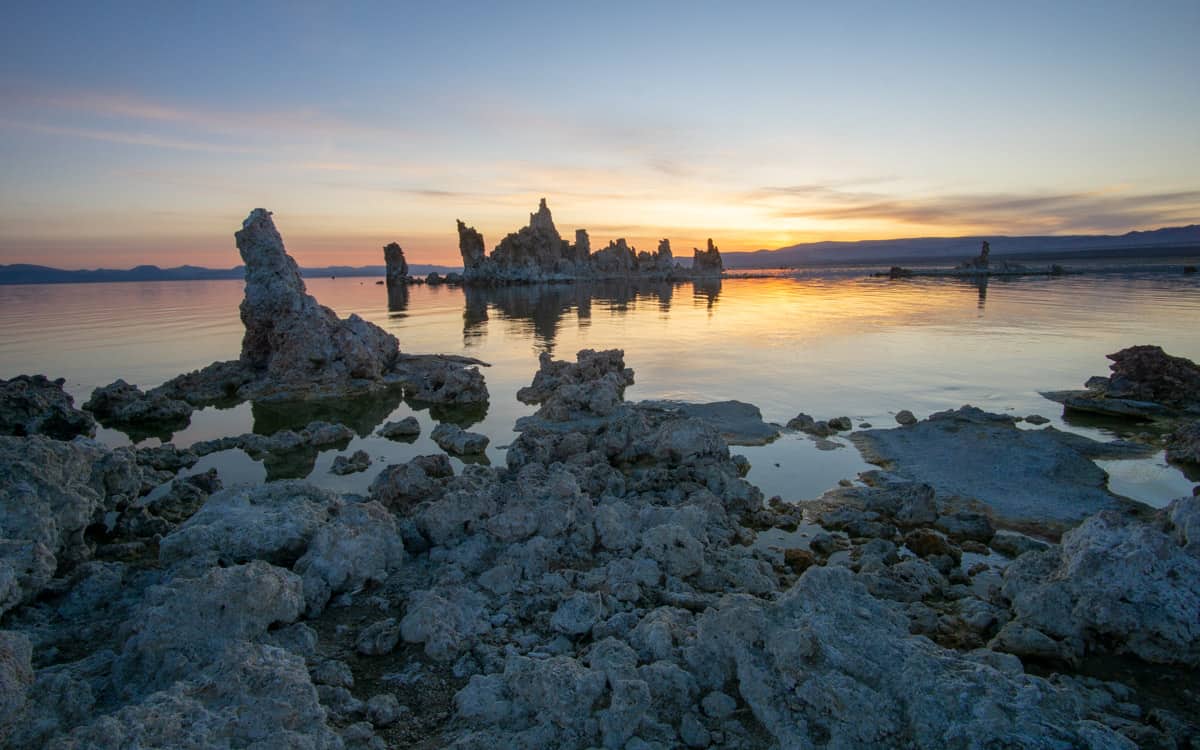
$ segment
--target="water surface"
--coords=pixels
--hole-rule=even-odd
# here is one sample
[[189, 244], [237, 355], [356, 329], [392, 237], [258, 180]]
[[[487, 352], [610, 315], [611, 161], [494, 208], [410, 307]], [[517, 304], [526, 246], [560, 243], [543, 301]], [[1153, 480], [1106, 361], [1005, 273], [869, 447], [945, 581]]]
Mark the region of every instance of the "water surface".
[[[389, 306], [386, 291], [369, 278], [308, 279], [308, 291], [343, 316], [354, 312], [396, 334], [404, 351], [462, 353], [485, 360], [491, 401], [485, 417], [468, 425], [492, 437], [489, 460], [502, 463], [515, 419], [534, 410], [514, 399], [517, 389], [530, 383], [540, 352], [572, 358], [579, 348], [622, 348], [638, 382], [626, 392], [629, 399], [744, 400], [760, 406], [766, 420], [783, 423], [803, 410], [819, 419], [848, 415], [858, 424], [891, 427], [897, 410], [909, 409], [919, 417], [967, 403], [1015, 415], [1043, 414], [1056, 426], [1096, 437], [1112, 437], [1119, 423], [1063, 422], [1061, 407], [1038, 396], [1038, 391], [1079, 387], [1088, 376], [1107, 372], [1106, 354], [1134, 344], [1157, 343], [1170, 353], [1200, 360], [1200, 278], [1172, 273], [1141, 271], [1129, 273], [994, 281], [985, 286], [952, 279], [889, 280], [839, 273], [673, 285], [643, 284], [564, 285], [487, 290], [417, 286]], [[67, 388], [81, 404], [94, 388], [120, 377], [145, 388], [239, 352], [242, 329], [238, 313], [243, 283], [235, 281], [0, 286], [0, 377], [36, 372], [67, 379]], [[267, 432], [322, 416], [346, 422], [360, 434], [344, 452], [365, 448], [377, 462], [365, 473], [338, 478], [327, 471], [337, 451], [321, 452], [308, 476], [314, 482], [340, 490], [363, 491], [383, 464], [438, 450], [427, 436], [437, 420], [394, 397], [380, 397], [326, 410], [273, 409], [249, 404], [196, 411], [189, 427], [173, 436], [176, 444], [251, 431]], [[851, 446], [825, 451], [803, 435], [787, 435], [769, 446], [736, 449], [753, 462], [751, 477], [766, 493], [806, 499], [868, 467]], [[1105, 463], [1114, 490], [1156, 505], [1190, 492], [1191, 482], [1159, 458]], [[266, 469], [237, 450], [207, 457], [195, 470], [218, 466], [227, 483], [263, 480]], [[410, 445], [370, 436], [379, 421], [416, 414], [424, 433]], [[104, 430], [99, 437], [111, 446], [129, 443], [122, 433]]]

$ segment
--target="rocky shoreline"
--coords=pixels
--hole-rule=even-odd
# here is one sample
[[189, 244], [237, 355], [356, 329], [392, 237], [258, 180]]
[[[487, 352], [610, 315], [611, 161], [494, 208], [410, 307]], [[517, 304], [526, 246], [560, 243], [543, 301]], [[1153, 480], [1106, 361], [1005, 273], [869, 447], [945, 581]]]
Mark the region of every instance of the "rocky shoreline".
[[[228, 437], [191, 445], [109, 449], [90, 439], [96, 425], [55, 382], [39, 376], [0, 381], [0, 745], [14, 748], [175, 747], [281, 748], [492, 747], [965, 748], [1180, 748], [1200, 745], [1200, 497], [1183, 497], [1158, 511], [1113, 495], [1092, 458], [1144, 455], [1145, 445], [1103, 443], [1049, 429], [1018, 429], [1011, 418], [965, 407], [921, 420], [904, 413], [895, 428], [854, 430], [850, 438], [879, 468], [807, 502], [768, 498], [745, 478], [750, 463], [728, 446], [772, 441], [781, 431], [747, 403], [628, 402], [623, 392], [635, 379], [620, 350], [582, 350], [572, 362], [545, 356], [519, 398], [538, 410], [517, 423], [502, 466], [466, 463], [458, 474], [444, 452], [373, 469], [368, 455], [340, 456], [339, 471], [378, 471], [366, 495], [340, 494], [292, 480], [223, 488], [216, 472], [184, 474], [207, 452], [234, 446], [270, 461], [309, 460], [325, 445], [343, 450], [358, 428], [314, 420], [302, 429]], [[393, 388], [427, 402], [470, 406], [488, 394], [481, 374], [462, 358], [404, 355], [387, 334], [354, 317], [341, 321], [305, 293], [265, 212], [255, 211], [238, 237], [248, 267], [243, 356], [145, 392], [115, 383], [88, 401], [102, 419], [135, 422], [147, 430], [206, 398], [377, 397]], [[1141, 350], [1118, 355], [1104, 398], [1134, 397], [1172, 411], [1172, 435], [1192, 435], [1193, 363]], [[1086, 663], [1098, 657], [1171, 673], [1185, 686], [1167, 701], [1133, 682], [1087, 676]], [[444, 422], [433, 431], [443, 451], [470, 454], [487, 439]], [[819, 438], [852, 429], [849, 419], [800, 416], [787, 426]], [[415, 420], [384, 424], [381, 433], [402, 440], [421, 430]]]

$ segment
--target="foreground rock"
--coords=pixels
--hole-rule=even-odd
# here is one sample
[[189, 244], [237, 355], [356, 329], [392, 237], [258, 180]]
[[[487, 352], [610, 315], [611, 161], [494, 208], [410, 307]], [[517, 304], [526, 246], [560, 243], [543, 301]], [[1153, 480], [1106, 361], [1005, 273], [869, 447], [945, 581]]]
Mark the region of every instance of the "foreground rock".
[[20, 375], [9, 380], [0, 380], [0, 435], [26, 436], [31, 435], [43, 435], [60, 440], [67, 440], [80, 435], [89, 437], [95, 434], [95, 422], [89, 415], [76, 409], [72, 397], [63, 390], [64, 379], [50, 380], [43, 375]]
[[1028, 657], [1069, 661], [1094, 653], [1132, 654], [1149, 662], [1181, 664], [1193, 667], [1200, 665], [1200, 497], [1178, 499], [1148, 522], [1114, 511], [1103, 511], [1064, 535], [1060, 546], [1020, 556], [1005, 572], [1004, 594], [1011, 600], [1015, 618], [996, 636], [994, 647]]
[[556, 228], [546, 201], [542, 199], [536, 212], [530, 215], [529, 225], [505, 237], [487, 257], [484, 240], [478, 231], [458, 220], [459, 245], [464, 265], [464, 282], [476, 284], [504, 284], [623, 278], [653, 278], [667, 280], [682, 280], [697, 277], [719, 277], [722, 269], [721, 255], [709, 239], [707, 251], [697, 250], [692, 269], [676, 264], [668, 240], [662, 240], [654, 253], [639, 252], [620, 238], [593, 253], [586, 230], [577, 230], [574, 244], [563, 239]]
[[[213, 492], [190, 518], [161, 529], [155, 560], [68, 562], [6, 614], [0, 637], [0, 707], [11, 747], [432, 747], [482, 748], [811, 747], [1186, 747], [1197, 734], [1189, 713], [1167, 711], [1119, 683], [1026, 674], [1017, 656], [980, 647], [1017, 631], [1057, 642], [1042, 617], [1063, 601], [1086, 648], [1138, 643], [1196, 654], [1192, 584], [1170, 585], [1179, 574], [1199, 580], [1179, 555], [1196, 555], [1197, 506], [1182, 502], [1139, 526], [1052, 546], [1017, 534], [996, 535], [988, 518], [923, 484], [876, 471], [811, 503], [765, 502], [711, 419], [623, 400], [633, 376], [620, 351], [581, 351], [573, 362], [546, 358], [522, 398], [539, 409], [519, 423], [504, 466], [459, 465], [441, 453], [386, 467], [374, 480], [367, 500], [290, 481]], [[94, 521], [142, 465], [168, 466], [186, 459], [180, 452], [107, 452], [85, 441], [5, 438], [40, 452], [96, 449], [69, 472], [78, 486], [104, 485], [94, 499], [76, 491]], [[1118, 629], [1094, 613], [1154, 606], [1146, 633]], [[1063, 565], [1050, 575], [999, 576], [1042, 555]], [[1148, 572], [1149, 598], [1135, 600], [1123, 559]], [[95, 472], [115, 457], [134, 462], [128, 474]], [[1093, 548], [1108, 569], [1066, 551], [1070, 545]], [[51, 500], [58, 476], [35, 489]], [[27, 537], [41, 525], [12, 527]]]
[[1107, 490], [1107, 474], [1090, 459], [1145, 456], [1153, 451], [1125, 443], [1101, 443], [1048, 428], [1040, 430], [1019, 430], [1011, 418], [965, 406], [958, 410], [937, 413], [916, 424], [897, 429], [857, 431], [850, 437], [867, 459], [903, 477], [932, 485], [939, 494], [980, 501], [1001, 525], [1061, 532], [1099, 510], [1128, 508], [1130, 503]]

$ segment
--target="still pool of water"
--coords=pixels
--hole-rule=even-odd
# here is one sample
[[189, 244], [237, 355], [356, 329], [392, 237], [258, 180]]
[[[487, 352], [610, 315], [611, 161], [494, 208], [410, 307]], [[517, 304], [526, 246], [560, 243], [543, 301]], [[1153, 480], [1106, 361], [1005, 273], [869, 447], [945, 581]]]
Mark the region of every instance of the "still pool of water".
[[[638, 382], [626, 392], [627, 399], [740, 400], [757, 404], [768, 421], [783, 423], [803, 410], [819, 419], [847, 415], [857, 424], [893, 427], [895, 411], [908, 408], [918, 416], [966, 404], [1015, 415], [1043, 414], [1057, 427], [1105, 439], [1123, 428], [1115, 423], [1064, 421], [1061, 407], [1040, 397], [1037, 391], [1076, 388], [1090, 375], [1107, 373], [1106, 354], [1134, 344], [1155, 343], [1174, 354], [1200, 360], [1200, 278], [1164, 272], [1017, 279], [980, 286], [960, 280], [916, 279], [897, 281], [842, 274], [746, 279], [700, 284], [584, 284], [486, 290], [417, 286], [389, 306], [386, 292], [370, 278], [307, 279], [308, 291], [343, 317], [354, 312], [396, 334], [404, 351], [458, 353], [483, 359], [491, 400], [486, 415], [469, 428], [490, 435], [489, 461], [502, 464], [515, 419], [534, 410], [515, 400], [516, 390], [530, 382], [541, 351], [569, 359], [581, 348], [622, 348]], [[81, 404], [94, 388], [120, 378], [145, 387], [239, 353], [241, 281], [0, 286], [0, 377], [36, 372], [67, 379], [67, 389]], [[172, 440], [181, 447], [201, 439], [305, 424], [311, 417], [343, 421], [360, 433], [346, 449], [319, 453], [307, 477], [332, 489], [363, 492], [381, 466], [439, 450], [428, 437], [435, 419], [395, 398], [377, 397], [328, 409], [270, 409], [248, 404], [200, 410]], [[753, 462], [750, 478], [768, 494], [795, 500], [809, 498], [869, 467], [846, 441], [827, 451], [803, 435], [788, 434], [768, 446], [735, 448]], [[1191, 482], [1161, 457], [1104, 464], [1114, 491], [1157, 505], [1191, 491]], [[266, 468], [237, 450], [206, 456], [193, 472], [217, 465], [227, 485], [266, 479]], [[422, 436], [410, 444], [373, 437], [376, 424], [412, 414], [422, 423]], [[363, 448], [376, 463], [365, 473], [341, 477], [328, 473], [334, 456]], [[110, 445], [129, 444], [125, 434], [103, 429], [99, 438]]]

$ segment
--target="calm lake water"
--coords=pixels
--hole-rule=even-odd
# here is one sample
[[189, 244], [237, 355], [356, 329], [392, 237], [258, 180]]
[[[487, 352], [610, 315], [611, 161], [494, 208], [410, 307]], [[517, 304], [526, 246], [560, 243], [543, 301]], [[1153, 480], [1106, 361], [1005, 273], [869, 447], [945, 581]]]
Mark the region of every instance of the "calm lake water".
[[[908, 408], [918, 416], [966, 404], [1016, 415], [1043, 414], [1057, 427], [1105, 439], [1123, 428], [1113, 422], [1064, 423], [1061, 407], [1040, 397], [1037, 391], [1076, 388], [1090, 375], [1107, 373], [1106, 354], [1134, 344], [1155, 343], [1173, 354], [1200, 360], [1200, 279], [1174, 271], [995, 281], [983, 288], [960, 280], [922, 279], [891, 281], [843, 271], [760, 279], [731, 279], [707, 285], [569, 285], [482, 290], [418, 286], [390, 310], [386, 291], [371, 278], [307, 279], [309, 292], [343, 316], [354, 312], [396, 334], [404, 351], [460, 353], [483, 359], [491, 400], [487, 414], [470, 428], [490, 435], [489, 460], [502, 463], [515, 419], [534, 410], [514, 399], [517, 389], [531, 382], [540, 351], [570, 359], [581, 348], [621, 348], [637, 379], [627, 399], [667, 398], [700, 401], [738, 399], [759, 405], [766, 420], [783, 423], [803, 410], [819, 419], [848, 414], [858, 424], [893, 427], [895, 411]], [[78, 405], [96, 388], [119, 377], [146, 388], [216, 360], [237, 358], [240, 348], [241, 281], [212, 281], [20, 286], [0, 286], [0, 377], [39, 372], [65, 379]], [[363, 491], [383, 465], [439, 450], [427, 436], [436, 423], [426, 411], [415, 411], [398, 399], [375, 398], [330, 411], [239, 407], [201, 410], [173, 440], [182, 447], [201, 439], [302, 425], [315, 416], [342, 420], [360, 433], [346, 449], [321, 452], [307, 477], [315, 483], [345, 491]], [[868, 467], [850, 445], [822, 451], [806, 436], [790, 434], [768, 446], [735, 448], [754, 464], [750, 478], [769, 495], [807, 499]], [[1191, 491], [1192, 482], [1160, 457], [1139, 461], [1105, 462], [1114, 491], [1157, 505]], [[266, 479], [266, 468], [237, 450], [205, 457], [193, 472], [217, 465], [227, 485]], [[410, 445], [371, 436], [376, 424], [411, 414], [421, 420], [423, 435]], [[365, 473], [340, 478], [328, 472], [334, 456], [363, 448], [376, 463]], [[105, 429], [99, 438], [110, 445], [129, 444], [126, 435]]]

